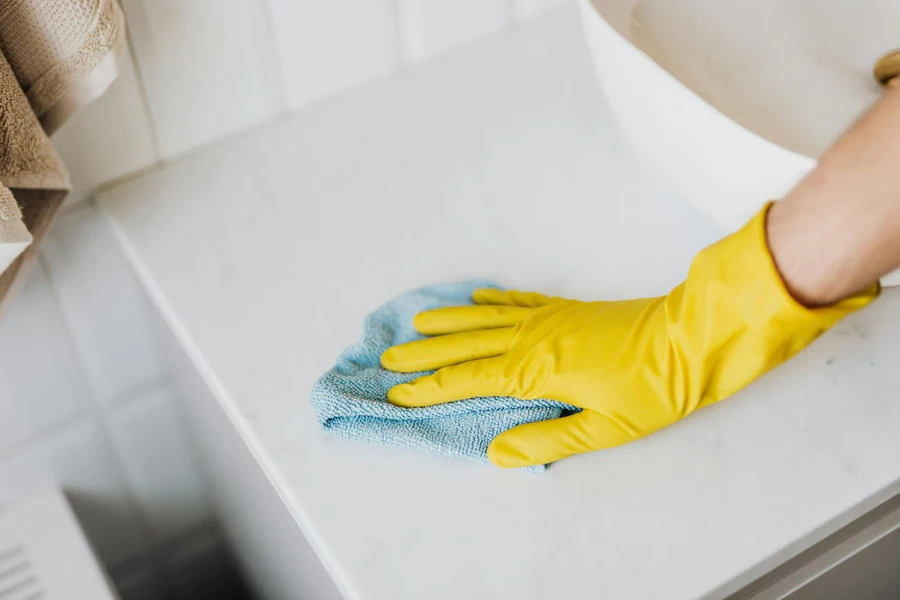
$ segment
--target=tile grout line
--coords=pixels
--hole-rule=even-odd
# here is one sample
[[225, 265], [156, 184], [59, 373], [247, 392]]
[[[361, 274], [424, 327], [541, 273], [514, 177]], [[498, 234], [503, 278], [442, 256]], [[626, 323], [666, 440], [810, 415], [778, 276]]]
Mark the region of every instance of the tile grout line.
[[277, 42], [277, 37], [275, 27], [275, 18], [272, 0], [261, 0], [261, 4], [265, 14], [266, 29], [268, 29], [269, 49], [273, 56], [274, 70], [274, 82], [276, 89], [276, 93], [280, 107], [277, 114], [280, 115], [284, 114], [290, 110], [290, 106], [285, 79], [285, 66], [283, 58]]
[[61, 422], [43, 430], [21, 441], [0, 450], [0, 464], [4, 463], [18, 454], [27, 453], [30, 447], [40, 445], [70, 429], [75, 428], [85, 422], [92, 420], [93, 413], [90, 407], [77, 412]]
[[[95, 414], [91, 407], [78, 411], [61, 422], [39, 431], [25, 439], [0, 450], [0, 463], [4, 462], [12, 456], [21, 452], [31, 446], [40, 444], [87, 420]], [[171, 374], [165, 374], [147, 380], [131, 388], [126, 392], [118, 394], [103, 406], [109, 409], [102, 412], [110, 416], [130, 407], [141, 399], [142, 395], [156, 388], [175, 387]], [[83, 372], [86, 387], [90, 388], [89, 379]], [[73, 347], [74, 354], [79, 354], [78, 349]], [[93, 389], [90, 394], [94, 397]]]
[[[87, 385], [91, 392], [92, 402], [90, 411], [98, 428], [98, 432], [111, 454], [110, 458], [122, 482], [127, 502], [132, 510], [138, 532], [144, 544], [145, 552], [157, 578], [169, 592], [173, 592], [173, 587], [165, 569], [165, 565], [155, 551], [156, 545], [150, 522], [145, 512], [133, 483], [123, 461], [111, 432], [108, 417], [100, 403], [96, 389], [89, 377], [85, 377]], [[43, 272], [48, 282], [51, 294], [63, 321], [66, 336], [76, 355], [76, 360], [83, 373], [87, 373], [69, 318], [63, 310], [56, 284], [42, 252], [37, 258], [36, 264]]]
[[108, 401], [104, 406], [110, 408], [107, 412], [111, 415], [133, 404], [137, 401], [145, 394], [157, 388], [162, 388], [171, 387], [173, 382], [173, 378], [171, 373], [165, 373], [147, 379], [135, 385], [130, 387], [125, 391], [117, 394]]
[[412, 43], [409, 10], [408, 4], [410, 0], [393, 0], [393, 4], [395, 8], [395, 27], [397, 34], [397, 53], [399, 57], [399, 65], [411, 68], [420, 65], [425, 61], [419, 60], [415, 60]]
[[[98, 195], [108, 190], [159, 171], [164, 167], [173, 161], [159, 161], [155, 163], [129, 172], [115, 178], [110, 179], [97, 185], [84, 200], [69, 206], [72, 211], [77, 207], [91, 204], [95, 204], [95, 200]], [[175, 158], [175, 161], [180, 160], [180, 156]], [[69, 214], [67, 212], [62, 214]]]
[[405, 20], [401, 13], [403, 9], [401, 5], [404, 0], [384, 0], [387, 4], [391, 13], [391, 23], [394, 42], [392, 52], [396, 67], [391, 72], [409, 67], [411, 65], [406, 37], [404, 32]]
[[508, 7], [507, 11], [508, 15], [507, 17], [509, 22], [507, 27], [514, 28], [520, 23], [520, 19], [518, 17], [519, 12], [518, 8], [520, 0], [507, 0], [507, 5]]
[[[162, 149], [154, 118], [150, 106], [149, 96], [143, 75], [133, 43], [127, 16], [124, 5], [120, 3], [121, 10], [125, 16], [125, 28], [126, 48], [129, 54], [135, 74], [140, 98], [141, 100], [141, 106], [149, 131], [155, 159], [153, 165], [149, 165], [138, 170], [142, 170], [152, 166], [159, 166], [164, 164]], [[91, 195], [97, 191], [95, 189]]]

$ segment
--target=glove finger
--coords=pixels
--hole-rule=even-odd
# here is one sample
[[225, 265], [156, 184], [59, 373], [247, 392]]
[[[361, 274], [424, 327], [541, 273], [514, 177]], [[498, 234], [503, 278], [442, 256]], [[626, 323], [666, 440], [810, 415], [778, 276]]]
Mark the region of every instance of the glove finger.
[[517, 291], [513, 290], [501, 290], [494, 288], [479, 288], [474, 291], [472, 297], [475, 303], [481, 305], [507, 305], [525, 307], [539, 307], [559, 299], [554, 298], [538, 293]]
[[411, 373], [419, 371], [432, 370], [469, 361], [502, 355], [508, 349], [515, 335], [514, 327], [507, 327], [449, 334], [410, 342], [389, 348], [381, 355], [381, 364], [385, 369], [398, 372]]
[[508, 385], [503, 373], [502, 359], [494, 357], [446, 367], [431, 375], [421, 377], [411, 382], [395, 386], [389, 390], [387, 397], [390, 403], [403, 407], [421, 407], [484, 396], [508, 395]]
[[492, 463], [503, 468], [514, 468], [546, 464], [577, 454], [621, 445], [634, 440], [637, 436], [617, 422], [600, 413], [585, 410], [579, 413], [556, 419], [523, 424], [500, 434], [491, 443], [488, 448], [488, 456]]
[[455, 306], [425, 311], [416, 315], [413, 321], [413, 325], [418, 332], [427, 335], [440, 335], [474, 330], [514, 326], [522, 321], [531, 313], [533, 309], [520, 306], [484, 305], [482, 306]]

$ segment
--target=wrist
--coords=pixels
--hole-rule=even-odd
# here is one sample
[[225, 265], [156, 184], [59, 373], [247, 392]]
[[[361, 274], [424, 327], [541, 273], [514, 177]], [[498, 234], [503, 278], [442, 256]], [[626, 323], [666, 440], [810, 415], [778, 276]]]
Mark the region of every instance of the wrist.
[[819, 188], [824, 184], [811, 175], [812, 186], [798, 186], [786, 200], [772, 205], [766, 218], [766, 238], [769, 250], [785, 287], [796, 300], [808, 308], [831, 305], [855, 294], [898, 266], [892, 259], [900, 250], [900, 216], [894, 208], [896, 203], [880, 203], [864, 207], [851, 202], [841, 202], [827, 207], [808, 194], [806, 187]]
[[833, 259], [827, 259], [821, 248], [827, 241], [834, 224], [828, 225], [808, 216], [797, 214], [788, 203], [779, 202], [772, 205], [767, 215], [765, 226], [767, 246], [786, 289], [799, 302], [807, 307], [824, 306], [840, 300], [840, 280], [843, 267]]

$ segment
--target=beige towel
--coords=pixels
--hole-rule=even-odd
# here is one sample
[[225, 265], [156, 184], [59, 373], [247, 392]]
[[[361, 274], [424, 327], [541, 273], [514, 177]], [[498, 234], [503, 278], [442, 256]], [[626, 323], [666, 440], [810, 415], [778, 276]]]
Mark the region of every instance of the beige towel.
[[124, 19], [115, 0], [0, 0], [0, 183], [0, 274], [0, 299], [4, 297], [26, 258], [19, 255], [35, 240], [39, 240], [69, 189], [68, 175], [48, 136], [79, 108], [101, 94], [117, 75], [124, 41]]

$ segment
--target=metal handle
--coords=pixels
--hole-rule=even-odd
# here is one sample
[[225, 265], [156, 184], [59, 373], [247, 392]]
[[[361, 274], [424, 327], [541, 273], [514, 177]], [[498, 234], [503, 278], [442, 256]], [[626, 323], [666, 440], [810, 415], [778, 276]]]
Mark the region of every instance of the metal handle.
[[878, 83], [883, 87], [889, 88], [897, 86], [900, 82], [900, 48], [886, 54], [877, 61], [873, 69], [873, 75]]

